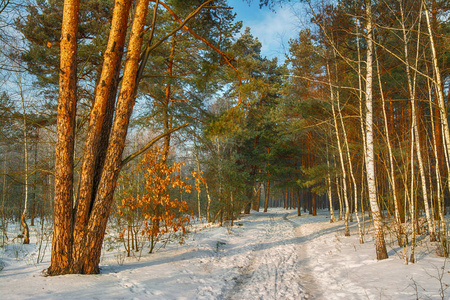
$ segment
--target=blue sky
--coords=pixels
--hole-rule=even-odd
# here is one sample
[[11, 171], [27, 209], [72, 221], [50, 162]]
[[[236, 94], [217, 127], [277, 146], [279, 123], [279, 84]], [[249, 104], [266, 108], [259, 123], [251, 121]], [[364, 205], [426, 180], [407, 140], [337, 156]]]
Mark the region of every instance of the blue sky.
[[278, 57], [279, 61], [283, 62], [285, 58], [285, 54], [289, 48], [288, 42], [290, 38], [296, 38], [300, 29], [305, 23], [305, 11], [302, 5], [296, 1], [292, 1], [292, 3], [286, 3], [282, 6], [276, 5], [273, 11], [266, 7], [259, 9], [259, 0], [254, 0], [249, 4], [244, 0], [229, 0], [228, 3], [233, 8], [236, 13], [236, 20], [243, 20], [243, 29], [250, 26], [252, 34], [262, 43], [262, 55], [269, 58]]

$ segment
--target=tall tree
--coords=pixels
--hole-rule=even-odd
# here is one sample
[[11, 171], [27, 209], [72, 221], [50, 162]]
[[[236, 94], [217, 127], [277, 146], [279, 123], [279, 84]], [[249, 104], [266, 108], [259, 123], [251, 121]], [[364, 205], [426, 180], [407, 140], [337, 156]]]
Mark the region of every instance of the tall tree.
[[369, 199], [374, 221], [375, 233], [375, 242], [377, 259], [380, 260], [388, 258], [385, 242], [384, 235], [382, 218], [379, 206], [378, 205], [376, 181], [374, 149], [373, 132], [374, 125], [373, 124], [373, 40], [372, 7], [371, 0], [365, 0], [366, 10], [366, 40], [367, 44], [366, 63], [366, 128], [366, 141], [367, 145], [365, 154], [368, 186]]
[[76, 92], [76, 85], [77, 73], [76, 64], [78, 20], [79, 0], [65, 0], [64, 5], [64, 9], [63, 22], [61, 34], [61, 42], [60, 77], [57, 125], [57, 143], [55, 147], [56, 158], [55, 163], [55, 184], [54, 229], [52, 247], [51, 265], [48, 270], [48, 274], [53, 275], [59, 275], [71, 272], [72, 258], [72, 235], [73, 225], [72, 221], [73, 181], [73, 156], [75, 136], [75, 118], [77, 97]]
[[[146, 60], [151, 51], [181, 29], [205, 7], [212, 1], [202, 1], [197, 8], [188, 14], [182, 22], [156, 41], [152, 43], [153, 31], [150, 32], [149, 41], [141, 61], [141, 49], [143, 45], [144, 29], [150, 0], [140, 0], [136, 2], [127, 49], [127, 55], [117, 99], [115, 95], [118, 88], [121, 58], [124, 46], [129, 13], [132, 0], [119, 0], [115, 2], [108, 42], [105, 50], [103, 63], [90, 116], [84, 150], [78, 198], [73, 210], [73, 162], [75, 114], [77, 95], [76, 79], [77, 29], [80, 1], [66, 0], [64, 8], [61, 47], [60, 96], [58, 106], [58, 134], [55, 185], [55, 201], [54, 244], [52, 250], [52, 262], [47, 274], [54, 275], [70, 273], [92, 274], [99, 272], [99, 264], [102, 244], [107, 222], [111, 209], [116, 182], [122, 165], [122, 158], [128, 126], [135, 102], [138, 86]], [[156, 0], [153, 11], [155, 16], [160, 2]], [[154, 17], [151, 27], [157, 26]], [[161, 138], [170, 131], [156, 137]], [[154, 142], [145, 145], [150, 147]]]

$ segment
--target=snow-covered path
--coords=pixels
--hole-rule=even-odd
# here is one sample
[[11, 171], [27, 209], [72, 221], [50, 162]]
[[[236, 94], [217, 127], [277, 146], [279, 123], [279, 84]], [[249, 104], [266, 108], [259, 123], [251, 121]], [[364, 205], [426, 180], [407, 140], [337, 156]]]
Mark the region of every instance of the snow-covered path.
[[[199, 299], [308, 299], [307, 288], [302, 285], [301, 269], [305, 262], [300, 259], [300, 253], [306, 254], [306, 249], [299, 244], [300, 239], [295, 235], [297, 224], [287, 219], [288, 214], [272, 213], [258, 214], [238, 223], [238, 228], [227, 241], [222, 241], [222, 246], [218, 257], [208, 259], [205, 263], [210, 264], [214, 263], [218, 266], [224, 266], [218, 270], [223, 270], [228, 266], [235, 266], [222, 274], [214, 274], [209, 282], [199, 288]], [[220, 290], [210, 288], [218, 282], [225, 283]], [[304, 273], [305, 279], [313, 275]]]
[[102, 258], [100, 275], [71, 275], [52, 277], [43, 277], [40, 272], [49, 265], [50, 258], [48, 251], [43, 262], [39, 265], [32, 262], [36, 252], [36, 244], [25, 245], [13, 244], [4, 249], [0, 249], [0, 258], [6, 267], [0, 272], [0, 299], [197, 299], [201, 300], [244, 299], [317, 299], [321, 300], [346, 299], [448, 299], [449, 293], [445, 290], [450, 281], [450, 265], [443, 258], [435, 256], [434, 245], [422, 242], [419, 246], [419, 263], [405, 265], [401, 256], [402, 250], [392, 243], [388, 243], [389, 259], [376, 262], [372, 236], [366, 235], [366, 244], [359, 244], [355, 224], [351, 225], [352, 237], [343, 237], [343, 222], [329, 223], [328, 213], [324, 211], [314, 217], [307, 214], [297, 217], [296, 212], [272, 208], [268, 213], [255, 212], [236, 221], [234, 227], [223, 227], [207, 225], [198, 225], [192, 230], [186, 243], [182, 245], [172, 244], [154, 254], [143, 254], [141, 258], [123, 258], [121, 248], [105, 249]]

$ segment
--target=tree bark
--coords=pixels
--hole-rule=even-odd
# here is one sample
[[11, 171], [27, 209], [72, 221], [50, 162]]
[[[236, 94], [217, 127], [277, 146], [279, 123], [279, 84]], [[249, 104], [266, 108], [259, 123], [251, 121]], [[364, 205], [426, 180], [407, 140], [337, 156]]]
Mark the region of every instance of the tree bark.
[[[168, 60], [167, 74], [168, 80], [166, 84], [165, 91], [165, 97], [162, 104], [163, 116], [163, 125], [164, 131], [168, 131], [171, 129], [172, 125], [171, 117], [169, 113], [171, 103], [172, 99], [172, 86], [171, 82], [173, 74], [173, 68], [175, 51], [176, 39], [175, 34], [172, 38], [172, 42], [170, 50], [170, 54]], [[171, 134], [164, 136], [164, 144], [163, 156], [166, 160], [169, 154], [170, 148]]]
[[269, 199], [270, 193], [270, 180], [267, 180], [265, 188], [265, 195], [264, 208], [264, 212], [267, 212], [268, 208]]
[[60, 51], [59, 97], [57, 111], [57, 142], [55, 148], [55, 197], [53, 227], [53, 235], [51, 264], [47, 271], [49, 275], [62, 275], [70, 272], [72, 249], [72, 232], [73, 178], [73, 162], [75, 131], [75, 118], [77, 97], [76, 92], [76, 63], [77, 43], [76, 36], [78, 29], [78, 15], [80, 0], [65, 0], [64, 4]]
[[[333, 201], [332, 196], [331, 177], [330, 172], [329, 170], [327, 173], [327, 196], [329, 201], [330, 217], [330, 223], [332, 223], [336, 221], [336, 219], [334, 214]], [[328, 149], [328, 143], [326, 146], [326, 154], [327, 166], [330, 171], [330, 166], [330, 165]]]
[[[408, 85], [408, 89], [411, 103], [412, 126], [418, 162], [419, 164], [419, 170], [421, 178], [421, 183], [423, 196], [424, 206], [428, 228], [430, 233], [430, 241], [436, 241], [436, 235], [433, 223], [431, 219], [428, 200], [428, 192], [422, 154], [421, 144], [418, 126], [418, 120], [416, 111], [415, 88], [415, 83], [413, 87], [410, 69], [408, 49], [408, 41], [404, 22], [404, 18], [403, 7], [400, 3], [401, 21], [404, 44], [405, 64]], [[417, 49], [416, 58], [416, 70], [417, 68], [417, 63], [418, 59], [419, 49]], [[418, 23], [419, 28], [418, 32], [420, 35], [420, 19]], [[414, 76], [414, 84], [416, 80]], [[419, 47], [419, 40], [417, 45]]]
[[384, 236], [382, 219], [377, 200], [377, 195], [375, 177], [374, 145], [373, 138], [373, 105], [372, 107], [373, 97], [372, 85], [373, 79], [373, 52], [372, 29], [372, 21], [371, 0], [366, 0], [367, 34], [367, 59], [366, 63], [367, 68], [366, 81], [366, 139], [367, 145], [366, 150], [366, 164], [369, 198], [374, 224], [376, 251], [377, 259], [380, 260], [388, 258]]
[[25, 101], [23, 93], [21, 78], [20, 72], [17, 72], [18, 76], [20, 95], [22, 104], [23, 120], [24, 152], [24, 162], [25, 170], [24, 174], [25, 178], [25, 187], [24, 185], [25, 190], [24, 209], [22, 213], [21, 220], [21, 224], [23, 228], [24, 237], [23, 244], [30, 244], [29, 232], [29, 228], [26, 222], [29, 193], [29, 179], [28, 172], [29, 174], [28, 155], [28, 139], [26, 119], [25, 105]]
[[122, 86], [117, 103], [115, 117], [103, 172], [99, 184], [91, 215], [87, 225], [87, 229], [83, 232], [82, 237], [83, 242], [79, 242], [74, 245], [74, 272], [85, 274], [97, 274], [99, 270], [98, 266], [100, 261], [101, 249], [107, 222], [113, 200], [113, 195], [121, 166], [122, 153], [124, 148], [129, 121], [135, 101], [137, 86], [136, 78], [139, 65], [140, 52], [143, 41], [143, 30], [148, 8], [148, 4], [149, 0], [140, 0], [136, 6], [134, 18], [130, 36], [127, 58], [122, 81]]
[[254, 197], [252, 205], [252, 209], [259, 212], [260, 204], [261, 190], [261, 186], [262, 186], [261, 182], [259, 182], [255, 185], [258, 186], [253, 189], [255, 189], [254, 193]]
[[[116, 1], [108, 43], [104, 56], [104, 60], [100, 79], [96, 91], [94, 106], [91, 111], [88, 129], [83, 155], [82, 168], [80, 182], [80, 189], [78, 195], [74, 233], [74, 242], [78, 243], [82, 237], [83, 233], [86, 228], [89, 217], [91, 212], [93, 199], [97, 188], [98, 180], [94, 180], [95, 171], [101, 174], [96, 176], [101, 177], [102, 163], [102, 159], [98, 159], [102, 152], [103, 156], [105, 151], [99, 151], [99, 148], [107, 148], [109, 137], [109, 126], [103, 126], [109, 123], [105, 121], [105, 117], [110, 124], [112, 119], [113, 105], [116, 94], [117, 84], [116, 76], [118, 76], [125, 40], [129, 12], [132, 1], [128, 0]], [[100, 143], [102, 136], [105, 140]]]
[[389, 162], [389, 169], [388, 176], [391, 187], [392, 197], [393, 195], [394, 209], [395, 225], [397, 229], [397, 234], [399, 245], [403, 245], [406, 246], [406, 241], [404, 241], [404, 238], [400, 213], [399, 206], [400, 201], [397, 197], [397, 189], [395, 177], [395, 173], [394, 160], [392, 148], [390, 139], [390, 135], [387, 118], [385, 101], [383, 92], [380, 72], [377, 59], [377, 67], [378, 81], [380, 90], [382, 106], [383, 115], [384, 123], [384, 127], [386, 143], [388, 148]]
[[440, 223], [439, 239], [442, 246], [443, 254], [446, 258], [448, 256], [449, 252], [447, 241], [447, 225], [445, 219], [445, 213], [444, 209], [445, 205], [445, 200], [443, 190], [441, 175], [440, 161], [439, 157], [440, 157], [438, 150], [439, 143], [438, 142], [438, 138], [436, 134], [436, 127], [440, 127], [435, 125], [435, 120], [433, 115], [433, 111], [432, 92], [431, 85], [429, 80], [427, 80], [429, 102], [430, 112], [431, 116], [430, 116], [433, 140], [433, 151], [435, 158], [435, 166], [437, 198], [438, 214]]
[[330, 90], [330, 95], [332, 103], [331, 105], [335, 129], [337, 143], [342, 173], [343, 191], [343, 195], [345, 206], [344, 225], [345, 223], [345, 233], [344, 231], [345, 236], [350, 236], [349, 223], [349, 212], [350, 214], [348, 196], [347, 183], [346, 176], [347, 178], [347, 173], [345, 168], [345, 164], [343, 154], [339, 131], [339, 128], [337, 120], [334, 101], [335, 99], [333, 90], [332, 85], [330, 72], [329, 65], [327, 65], [327, 70], [329, 82]]
[[211, 221], [210, 211], [211, 203], [212, 202], [211, 199], [209, 191], [209, 187], [208, 186], [207, 181], [205, 181], [205, 188], [208, 202], [207, 200], [207, 220], [209, 224]]
[[[441, 129], [444, 136], [443, 140], [444, 156], [446, 161], [447, 169], [448, 173], [450, 173], [450, 131], [448, 121], [448, 109], [445, 104], [444, 96], [443, 91], [443, 87], [440, 70], [437, 57], [435, 45], [433, 32], [428, 10], [426, 5], [426, 1], [422, 1], [423, 6], [425, 14], [431, 49], [432, 59], [432, 65], [434, 70], [435, 76], [435, 87], [438, 100], [438, 104], [440, 120], [442, 121], [441, 125]], [[450, 191], [450, 180], [447, 180], [448, 188]], [[450, 92], [449, 95], [450, 98]]]

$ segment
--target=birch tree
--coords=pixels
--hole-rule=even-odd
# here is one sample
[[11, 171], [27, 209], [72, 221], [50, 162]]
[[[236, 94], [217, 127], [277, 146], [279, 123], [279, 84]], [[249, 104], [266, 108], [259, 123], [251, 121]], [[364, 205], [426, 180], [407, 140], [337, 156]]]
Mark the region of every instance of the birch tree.
[[29, 178], [28, 174], [29, 170], [28, 163], [28, 142], [27, 123], [25, 105], [25, 98], [24, 96], [20, 70], [17, 72], [17, 76], [19, 87], [19, 89], [22, 106], [23, 127], [23, 131], [24, 145], [23, 144], [24, 152], [24, 156], [23, 154], [25, 170], [24, 171], [25, 182], [24, 186], [25, 190], [24, 203], [24, 208], [20, 220], [23, 227], [24, 233], [24, 237], [23, 244], [29, 244], [30, 242], [29, 228], [26, 222], [27, 216], [29, 189]]
[[339, 155], [339, 159], [342, 173], [343, 195], [345, 206], [345, 213], [344, 218], [345, 230], [344, 232], [345, 236], [350, 236], [349, 223], [349, 213], [350, 213], [348, 196], [347, 183], [347, 171], [346, 171], [344, 158], [339, 131], [339, 126], [338, 126], [336, 110], [334, 106], [335, 98], [331, 82], [331, 78], [330, 74], [329, 65], [327, 65], [327, 70], [329, 81], [330, 88], [330, 92], [332, 112], [334, 124], [337, 143]]
[[[407, 79], [409, 96], [411, 102], [412, 128], [414, 136], [414, 143], [416, 150], [419, 167], [425, 212], [430, 235], [430, 241], [436, 241], [436, 235], [433, 222], [430, 215], [427, 184], [422, 153], [420, 137], [419, 133], [416, 106], [415, 88], [416, 76], [412, 80], [411, 67], [409, 63], [408, 40], [405, 24], [403, 6], [402, 2], [400, 4], [401, 22], [403, 39], [404, 53], [405, 57], [404, 57]], [[419, 49], [416, 50], [416, 63], [415, 70], [417, 67]], [[418, 27], [419, 26], [418, 32], [420, 35], [420, 19], [419, 17]], [[417, 43], [417, 49], [419, 46], [419, 40]]]
[[366, 0], [366, 35], [367, 48], [366, 61], [366, 113], [366, 143], [367, 143], [365, 156], [366, 160], [366, 164], [368, 188], [369, 199], [374, 222], [376, 254], [378, 260], [386, 259], [388, 256], [385, 243], [382, 218], [378, 203], [376, 186], [375, 171], [374, 145], [373, 136], [373, 55], [373, 38], [372, 11], [372, 5], [371, 0]]
[[[449, 146], [450, 142], [450, 131], [448, 122], [448, 118], [447, 107], [445, 103], [440, 68], [438, 62], [433, 32], [432, 27], [426, 2], [422, 0], [423, 10], [426, 18], [426, 22], [431, 51], [432, 60], [432, 64], [434, 71], [436, 96], [438, 100], [438, 105], [442, 123], [442, 127], [444, 135], [444, 149], [446, 149], [446, 156], [447, 164], [449, 164], [450, 154], [450, 150]], [[446, 181], [448, 182], [448, 187], [450, 190], [450, 181]]]

